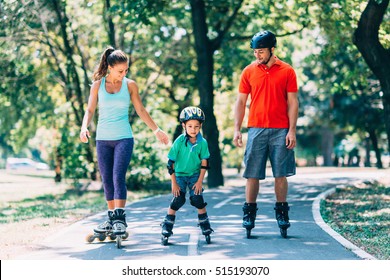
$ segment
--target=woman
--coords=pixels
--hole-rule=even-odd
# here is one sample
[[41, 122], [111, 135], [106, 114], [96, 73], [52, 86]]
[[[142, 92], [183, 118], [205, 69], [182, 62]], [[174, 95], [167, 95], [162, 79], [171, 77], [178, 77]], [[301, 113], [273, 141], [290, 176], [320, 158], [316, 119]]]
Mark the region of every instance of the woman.
[[99, 107], [99, 114], [96, 135], [96, 144], [98, 163], [104, 188], [104, 192], [108, 208], [108, 220], [98, 226], [93, 230], [97, 233], [105, 233], [110, 230], [116, 235], [121, 235], [126, 233], [127, 223], [126, 225], [125, 209], [127, 194], [125, 179], [126, 172], [129, 165], [134, 143], [133, 133], [129, 121], [128, 111], [131, 102], [140, 117], [145, 123], [154, 133], [160, 142], [166, 144], [168, 143], [168, 136], [158, 127], [144, 107], [140, 98], [137, 84], [132, 80], [125, 77], [129, 67], [129, 63], [127, 55], [122, 51], [109, 47], [102, 54], [98, 68], [93, 75], [94, 82], [91, 87], [88, 103], [88, 107], [84, 116], [80, 134], [80, 140], [87, 144], [90, 134], [88, 127], [92, 120], [97, 104]]

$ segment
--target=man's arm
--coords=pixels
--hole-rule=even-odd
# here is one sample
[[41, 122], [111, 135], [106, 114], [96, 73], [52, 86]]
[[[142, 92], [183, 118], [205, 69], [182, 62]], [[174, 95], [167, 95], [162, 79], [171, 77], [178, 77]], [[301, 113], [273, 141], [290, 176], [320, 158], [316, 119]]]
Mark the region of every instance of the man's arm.
[[241, 128], [244, 116], [245, 116], [246, 102], [247, 102], [248, 94], [238, 93], [237, 99], [235, 105], [234, 118], [235, 116], [234, 131], [234, 135], [233, 142], [235, 146], [242, 147], [243, 143], [242, 142]]
[[286, 137], [286, 145], [288, 149], [293, 149], [296, 145], [296, 128], [298, 116], [299, 101], [298, 100], [298, 93], [296, 92], [288, 92], [287, 95], [288, 111], [289, 125], [289, 129], [288, 133]]

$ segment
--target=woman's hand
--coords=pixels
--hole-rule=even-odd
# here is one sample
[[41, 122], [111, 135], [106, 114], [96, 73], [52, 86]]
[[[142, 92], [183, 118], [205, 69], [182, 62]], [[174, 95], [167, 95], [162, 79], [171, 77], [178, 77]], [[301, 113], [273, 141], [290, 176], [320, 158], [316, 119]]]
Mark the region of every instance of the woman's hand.
[[79, 135], [81, 142], [86, 143], [88, 143], [88, 138], [90, 138], [90, 134], [88, 129], [81, 129], [80, 136]]
[[154, 133], [160, 142], [161, 143], [165, 144], [165, 145], [169, 143], [169, 139], [167, 135], [164, 131], [159, 128]]

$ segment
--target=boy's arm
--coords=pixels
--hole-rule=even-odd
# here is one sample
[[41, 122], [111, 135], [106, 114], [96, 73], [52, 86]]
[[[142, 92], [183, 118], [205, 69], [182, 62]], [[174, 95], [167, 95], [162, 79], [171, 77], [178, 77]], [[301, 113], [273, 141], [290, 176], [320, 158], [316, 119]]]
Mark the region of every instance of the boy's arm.
[[171, 176], [171, 184], [172, 194], [176, 197], [180, 196], [180, 188], [177, 183], [176, 178], [176, 177], [175, 173], [172, 173]]
[[200, 169], [200, 173], [199, 177], [197, 181], [193, 187], [195, 195], [200, 195], [202, 192], [202, 188], [203, 182], [206, 172], [208, 168], [208, 159], [203, 159], [201, 162], [201, 166], [207, 168], [202, 168]]

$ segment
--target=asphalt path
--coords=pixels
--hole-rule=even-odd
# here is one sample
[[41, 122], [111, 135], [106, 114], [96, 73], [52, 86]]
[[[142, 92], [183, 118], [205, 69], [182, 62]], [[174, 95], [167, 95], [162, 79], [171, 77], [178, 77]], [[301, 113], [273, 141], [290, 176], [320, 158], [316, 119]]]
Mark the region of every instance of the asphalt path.
[[75, 223], [64, 230], [42, 241], [38, 250], [17, 258], [24, 260], [144, 260], [168, 259], [193, 260], [199, 259], [220, 260], [229, 259], [252, 260], [347, 260], [372, 259], [373, 257], [351, 244], [327, 228], [320, 217], [318, 211], [319, 200], [335, 188], [361, 181], [387, 176], [388, 170], [366, 169], [324, 169], [320, 172], [306, 172], [298, 170], [298, 175], [289, 178], [290, 227], [287, 238], [282, 238], [276, 223], [273, 207], [275, 202], [272, 177], [262, 181], [258, 202], [259, 209], [257, 215], [256, 226], [252, 231], [252, 236], [249, 240], [242, 225], [242, 206], [244, 202], [244, 190], [245, 180], [234, 176], [226, 176], [225, 186], [215, 189], [206, 189], [204, 194], [211, 225], [215, 232], [211, 236], [211, 244], [207, 244], [197, 225], [197, 211], [189, 203], [188, 197], [185, 205], [178, 211], [174, 228], [174, 235], [170, 237], [168, 246], [161, 245], [160, 224], [164, 217], [172, 195], [165, 195], [148, 198], [127, 205], [128, 239], [123, 241], [121, 250], [117, 248], [115, 241], [109, 241], [89, 243], [85, 241], [86, 236], [93, 232], [93, 228], [105, 219], [106, 213], [100, 213]]

